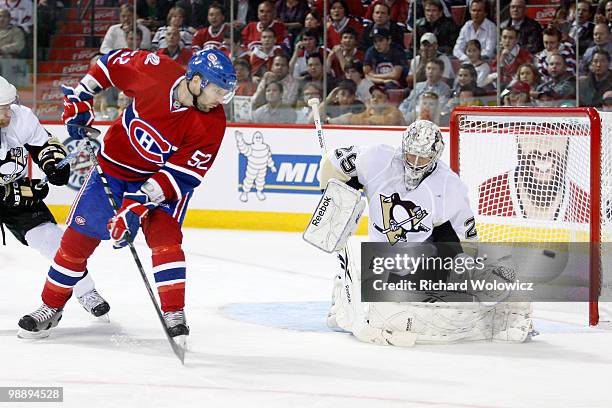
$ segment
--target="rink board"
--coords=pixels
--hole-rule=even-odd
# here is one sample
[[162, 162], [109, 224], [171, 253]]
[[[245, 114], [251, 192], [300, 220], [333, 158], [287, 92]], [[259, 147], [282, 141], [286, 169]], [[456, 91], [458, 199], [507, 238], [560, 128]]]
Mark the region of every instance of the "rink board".
[[[246, 124], [227, 128], [223, 143], [213, 166], [193, 195], [184, 224], [189, 227], [290, 231], [300, 231], [304, 229], [320, 197], [318, 178], [320, 151], [313, 127], [299, 126], [282, 127], [272, 126], [266, 127]], [[369, 145], [383, 143], [399, 145], [403, 128], [357, 127], [326, 127], [324, 131], [328, 150], [351, 145]], [[259, 170], [266, 173], [263, 191], [265, 197], [262, 201], [257, 197], [255, 184], [247, 195], [247, 202], [242, 201], [243, 182], [247, 173], [257, 168], [252, 159], [249, 168], [249, 157], [239, 151], [236, 136], [237, 132], [241, 132], [246, 143], [250, 145], [256, 132], [261, 132], [271, 156], [276, 172], [270, 168]], [[72, 174], [70, 188], [53, 188], [47, 201], [60, 223], [66, 219], [69, 207], [86, 175], [86, 166]], [[65, 127], [59, 124], [45, 124], [46, 128], [54, 135], [71, 145]], [[360, 226], [360, 233], [366, 233], [367, 212]], [[109, 125], [99, 125], [103, 136]], [[448, 161], [448, 148], [443, 158]], [[448, 139], [448, 132], [443, 133]]]

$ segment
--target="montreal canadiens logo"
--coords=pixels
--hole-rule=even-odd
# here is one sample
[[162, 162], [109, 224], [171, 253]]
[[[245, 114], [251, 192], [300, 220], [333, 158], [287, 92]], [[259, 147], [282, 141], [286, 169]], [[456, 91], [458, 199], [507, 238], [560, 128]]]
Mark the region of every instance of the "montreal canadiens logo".
[[160, 165], [165, 163], [163, 155], [169, 153], [172, 147], [153, 127], [139, 118], [135, 118], [130, 122], [129, 129], [129, 139], [132, 145], [139, 154], [146, 160], [154, 163]]

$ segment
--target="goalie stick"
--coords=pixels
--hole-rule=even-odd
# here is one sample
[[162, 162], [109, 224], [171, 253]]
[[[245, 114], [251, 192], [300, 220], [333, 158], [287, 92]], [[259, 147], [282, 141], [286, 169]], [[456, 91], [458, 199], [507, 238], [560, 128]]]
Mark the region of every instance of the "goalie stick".
[[[163, 328], [167, 338], [173, 351], [183, 365], [184, 364], [185, 352], [185, 347], [176, 343], [169, 333], [159, 305], [144, 270], [142, 263], [134, 246], [131, 234], [127, 231], [127, 241], [132, 255], [156, 312], [158, 318]], [[119, 212], [119, 207], [113, 195], [104, 173], [97, 159], [94, 149], [89, 140], [91, 135], [101, 133], [97, 129], [86, 126], [67, 124], [70, 126], [83, 129], [88, 134], [83, 140], [85, 148], [89, 153], [95, 169], [99, 174], [105, 194], [109, 202], [115, 213]]]

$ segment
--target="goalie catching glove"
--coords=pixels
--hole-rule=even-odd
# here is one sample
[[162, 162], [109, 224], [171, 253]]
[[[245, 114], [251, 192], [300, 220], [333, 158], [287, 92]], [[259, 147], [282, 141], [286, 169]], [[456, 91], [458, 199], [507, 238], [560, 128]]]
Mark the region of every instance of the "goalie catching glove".
[[47, 196], [49, 189], [47, 185], [45, 185], [38, 189], [33, 187], [41, 180], [32, 180], [25, 178], [23, 178], [5, 185], [0, 185], [0, 201], [4, 206], [13, 208], [20, 207], [31, 207], [41, 202]]
[[117, 249], [128, 245], [128, 239], [133, 241], [140, 227], [142, 221], [147, 215], [149, 211], [156, 207], [156, 204], [150, 201], [148, 195], [140, 191], [132, 193], [125, 193], [123, 197], [122, 205], [116, 215], [110, 219], [107, 225], [111, 237], [115, 242], [113, 246]]

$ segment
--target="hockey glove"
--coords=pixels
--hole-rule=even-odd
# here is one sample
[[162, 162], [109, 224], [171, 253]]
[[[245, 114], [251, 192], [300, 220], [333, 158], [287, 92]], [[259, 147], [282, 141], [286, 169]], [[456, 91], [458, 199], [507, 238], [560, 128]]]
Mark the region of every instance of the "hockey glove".
[[140, 227], [142, 219], [147, 216], [148, 212], [156, 206], [147, 195], [139, 191], [134, 193], [125, 193], [123, 199], [122, 205], [116, 215], [109, 220], [107, 227], [110, 233], [111, 237], [115, 242], [113, 246], [117, 249], [124, 247], [128, 244], [128, 234], [133, 241]]
[[14, 182], [1, 186], [0, 187], [0, 201], [4, 206], [14, 208], [20, 207], [22, 208], [31, 207], [41, 202], [47, 196], [49, 189], [46, 184], [37, 190], [34, 186], [41, 180], [30, 180], [25, 177]]
[[[61, 88], [64, 95], [64, 110], [62, 116], [62, 121], [68, 125], [75, 125], [90, 126], [94, 119], [93, 98], [93, 94], [86, 92], [81, 85], [73, 88], [61, 85]], [[85, 130], [74, 126], [67, 126], [68, 132], [73, 139], [78, 140], [82, 139], [87, 136]]]
[[43, 147], [38, 156], [38, 160], [39, 166], [46, 175], [48, 180], [51, 184], [60, 186], [65, 185], [68, 183], [70, 175], [70, 165], [67, 164], [60, 168], [56, 165], [66, 157], [67, 152], [61, 142], [55, 138], [51, 138]]

